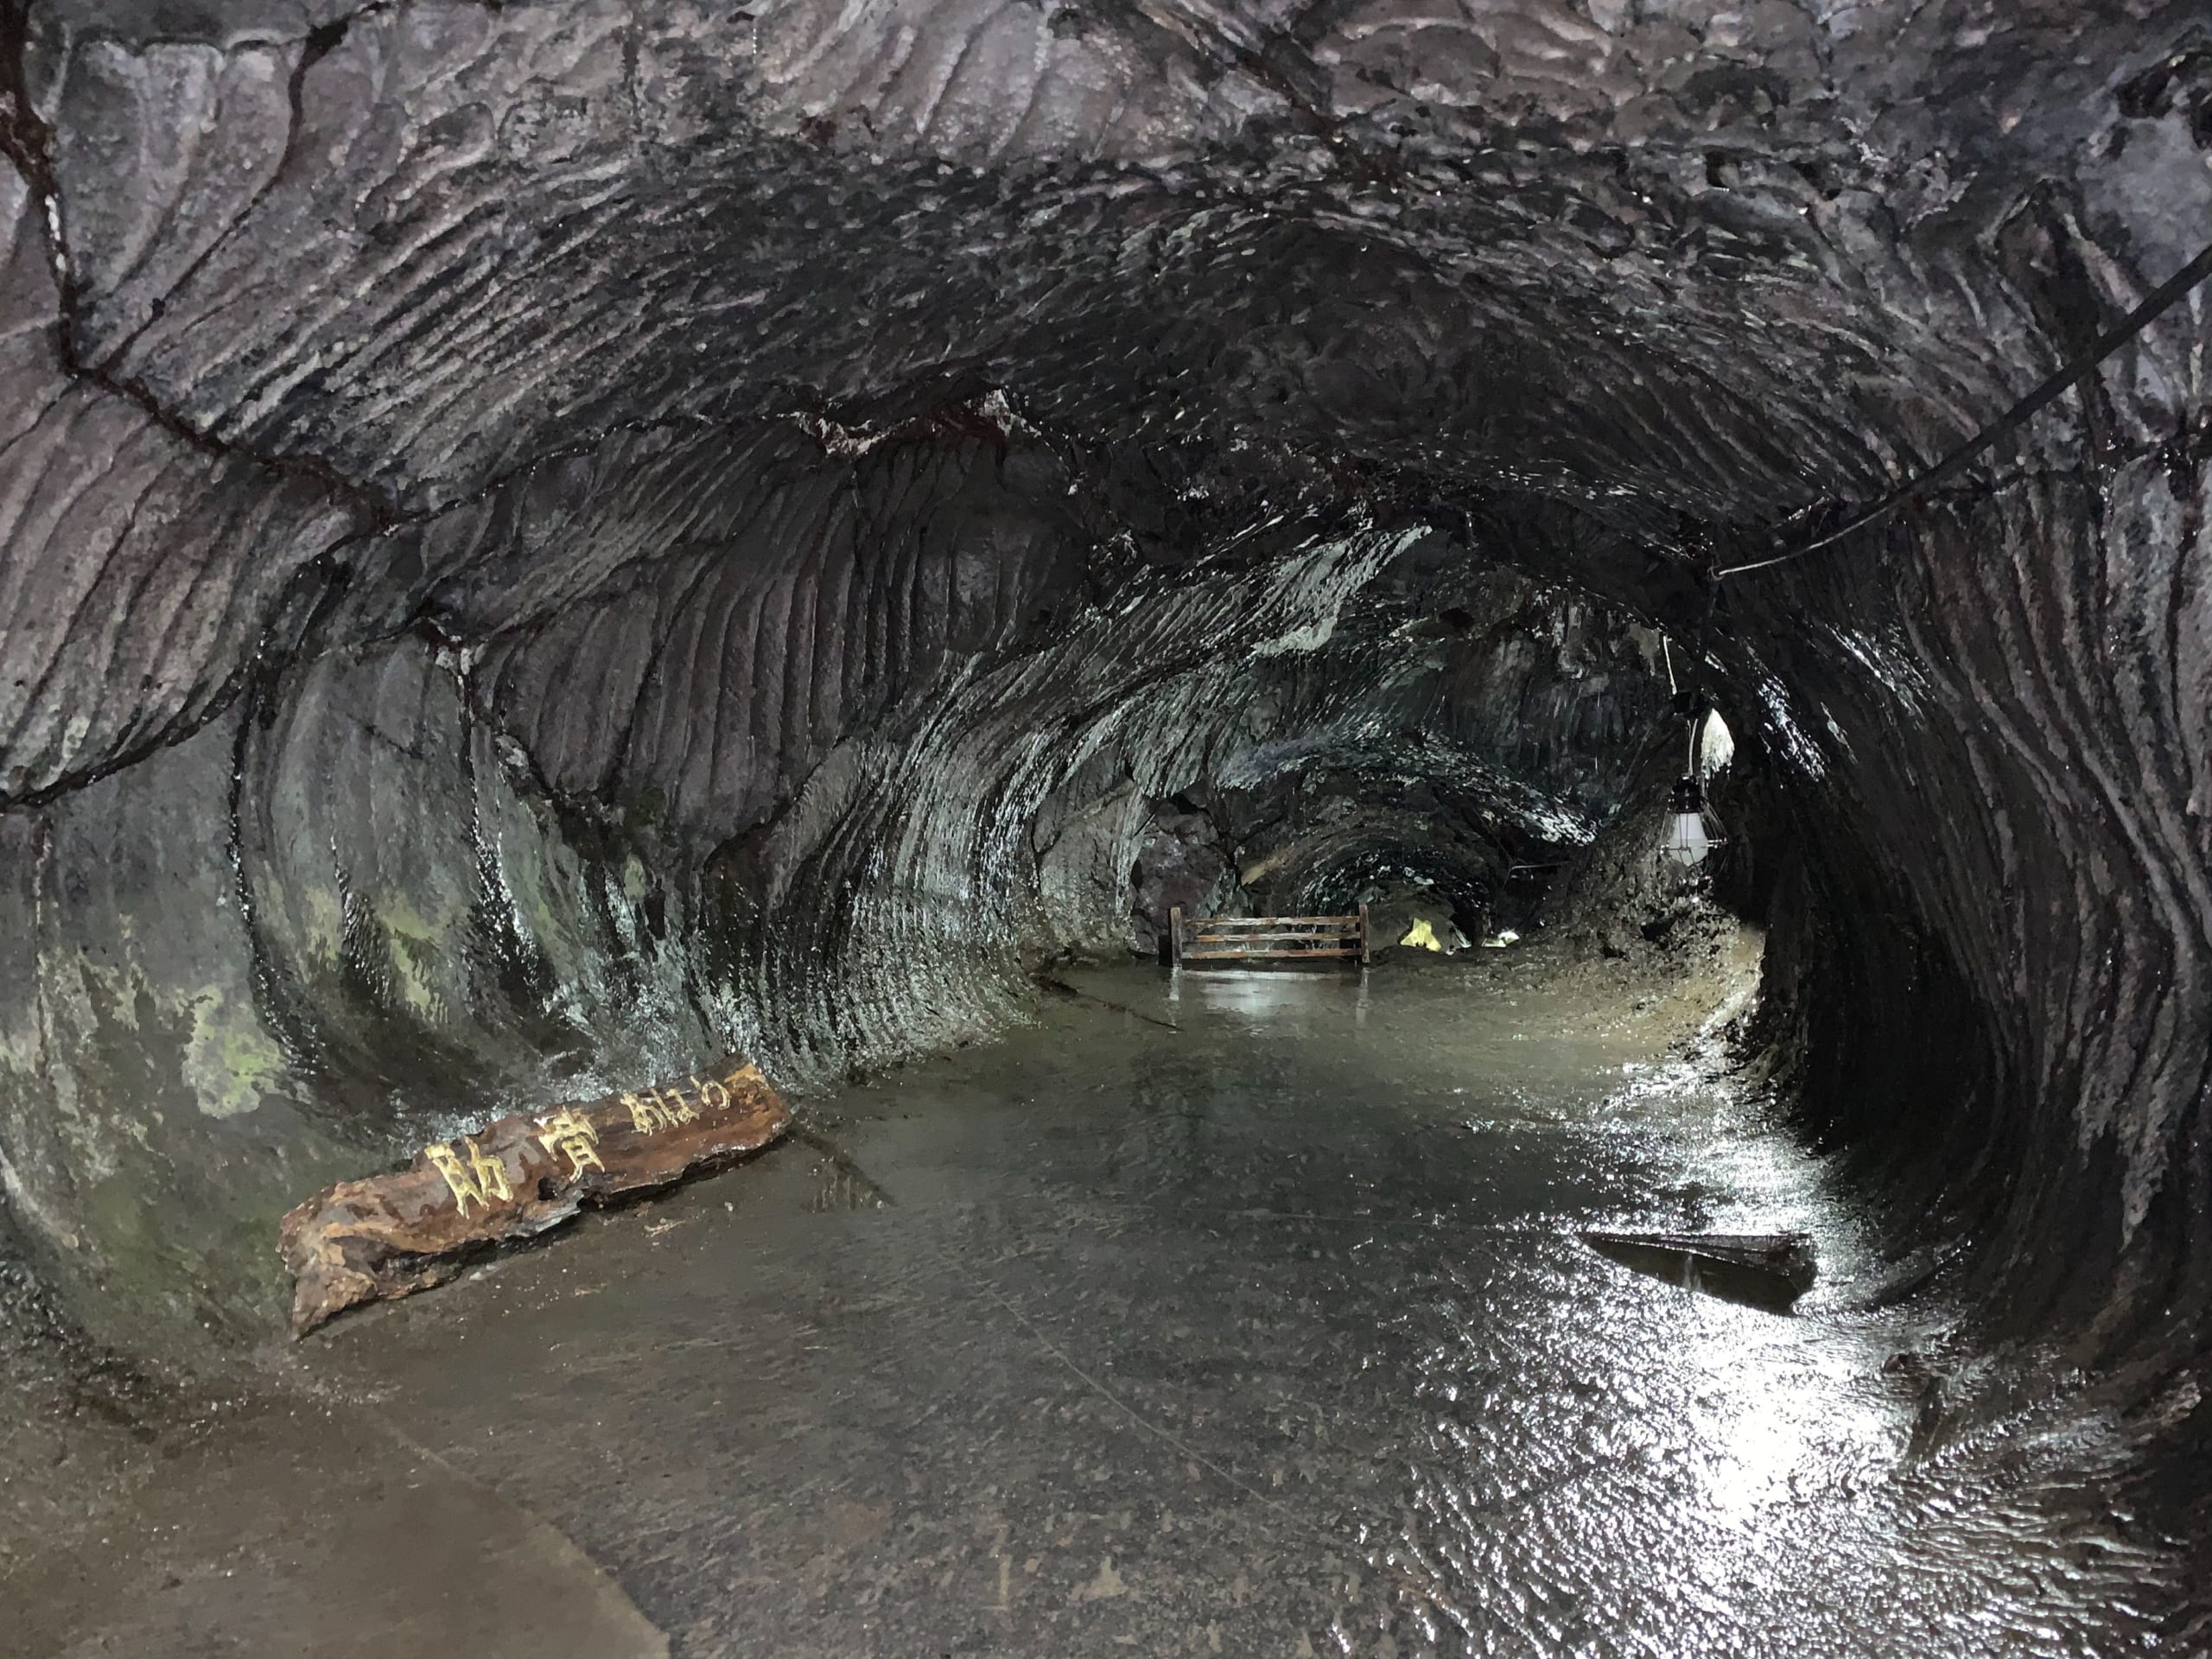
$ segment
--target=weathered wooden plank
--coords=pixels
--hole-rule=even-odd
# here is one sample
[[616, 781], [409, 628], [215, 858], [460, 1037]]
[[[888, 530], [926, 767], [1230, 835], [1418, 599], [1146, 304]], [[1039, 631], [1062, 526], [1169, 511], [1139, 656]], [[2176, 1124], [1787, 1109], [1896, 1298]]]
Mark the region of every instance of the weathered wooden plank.
[[1233, 932], [1215, 932], [1202, 927], [1192, 932], [1191, 943], [1255, 944], [1289, 942], [1338, 943], [1347, 939], [1357, 940], [1359, 936], [1357, 925], [1344, 929], [1294, 931], [1243, 931]]
[[1280, 932], [1332, 934], [1356, 931], [1357, 923], [1312, 923], [1276, 925], [1270, 919], [1268, 925], [1226, 926], [1206, 921], [1192, 925], [1193, 931], [1214, 931], [1225, 935], [1240, 936]]
[[1230, 930], [1266, 929], [1296, 926], [1356, 929], [1359, 923], [1357, 916], [1266, 916], [1262, 917], [1220, 917], [1200, 918], [1191, 923], [1192, 927]]
[[280, 1225], [279, 1251], [297, 1281], [290, 1322], [300, 1335], [359, 1302], [403, 1296], [446, 1282], [490, 1247], [543, 1232], [572, 1218], [585, 1204], [599, 1206], [667, 1185], [759, 1150], [782, 1136], [791, 1122], [788, 1108], [755, 1066], [733, 1058], [715, 1075], [498, 1119], [473, 1134], [423, 1148], [404, 1169], [337, 1185], [289, 1211]]
[[1260, 956], [1280, 954], [1304, 955], [1320, 950], [1357, 950], [1359, 941], [1353, 939], [1321, 941], [1308, 944], [1268, 943], [1251, 944], [1224, 941], [1192, 941], [1185, 950], [1209, 950], [1236, 954]]
[[1185, 955], [1194, 957], [1208, 954], [1243, 956], [1255, 958], [1280, 957], [1301, 958], [1319, 954], [1338, 954], [1346, 950], [1357, 953], [1357, 940], [1329, 943], [1309, 947], [1281, 944], [1246, 946], [1197, 942], [1186, 947]]
[[1310, 950], [1273, 949], [1266, 950], [1237, 950], [1185, 947], [1182, 959], [1186, 962], [1213, 961], [1262, 962], [1266, 961], [1300, 961], [1323, 959], [1357, 959], [1363, 954], [1357, 942], [1349, 945], [1320, 947]]

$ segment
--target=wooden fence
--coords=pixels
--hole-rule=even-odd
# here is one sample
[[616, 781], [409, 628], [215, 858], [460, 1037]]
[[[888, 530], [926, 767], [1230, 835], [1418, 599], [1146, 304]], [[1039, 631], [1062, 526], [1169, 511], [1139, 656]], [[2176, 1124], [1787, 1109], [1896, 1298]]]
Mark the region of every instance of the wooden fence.
[[1367, 906], [1362, 905], [1355, 914], [1333, 916], [1211, 918], [1185, 921], [1180, 907], [1171, 909], [1169, 935], [1172, 960], [1174, 963], [1270, 961], [1345, 960], [1365, 964], [1370, 958]]

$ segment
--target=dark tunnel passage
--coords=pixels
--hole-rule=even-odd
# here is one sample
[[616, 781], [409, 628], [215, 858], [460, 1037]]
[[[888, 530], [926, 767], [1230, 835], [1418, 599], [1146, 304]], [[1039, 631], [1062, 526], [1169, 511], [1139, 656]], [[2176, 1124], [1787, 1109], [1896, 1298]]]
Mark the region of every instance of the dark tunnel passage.
[[[1282, 1007], [1298, 1042], [1386, 1031], [1421, 1070], [1470, 1003], [1535, 994], [1516, 973], [1660, 1001], [1750, 938], [1757, 991], [1696, 1027], [1700, 1053], [1776, 1140], [1808, 1158], [1864, 1247], [1834, 1320], [1917, 1332], [1886, 1373], [1910, 1400], [1915, 1480], [1996, 1445], [2056, 1452], [2104, 1550], [2140, 1580], [2107, 1625], [2017, 1622], [1946, 1639], [1999, 1652], [2183, 1652], [2212, 1643], [2212, 289], [2197, 287], [1941, 487], [1832, 546], [1768, 568], [1996, 423], [2212, 242], [2212, 34], [2200, 4], [2082, 0], [0, 0], [0, 1374], [55, 1421], [154, 1422], [159, 1399], [226, 1397], [282, 1350], [278, 1217], [315, 1191], [516, 1112], [747, 1058], [831, 1140], [887, 1078], [996, 1043], [1044, 1098], [1080, 1085], [1039, 1070], [1039, 1021], [1103, 1013], [1153, 985], [1171, 908], [1192, 916], [1332, 914], [1364, 906], [1396, 952], [1337, 1003]], [[1433, 1615], [1455, 1573], [1327, 1540], [1414, 1607], [1342, 1652], [1806, 1652], [1753, 1617], [1663, 1634], [1627, 1600], [1510, 1627]], [[100, 1430], [17, 1431], [1, 1554], [30, 1548]], [[1722, 843], [1694, 875], [1655, 857], [1694, 721]], [[754, 1651], [734, 1625], [667, 1629], [660, 1652]], [[935, 1651], [937, 1627], [840, 1637], [847, 1651]], [[1124, 1058], [1084, 1026], [1049, 1040], [1119, 1077]], [[1109, 1555], [1071, 1618], [1125, 1605]], [[1106, 1650], [1105, 1626], [1055, 1630], [1056, 1651]]]

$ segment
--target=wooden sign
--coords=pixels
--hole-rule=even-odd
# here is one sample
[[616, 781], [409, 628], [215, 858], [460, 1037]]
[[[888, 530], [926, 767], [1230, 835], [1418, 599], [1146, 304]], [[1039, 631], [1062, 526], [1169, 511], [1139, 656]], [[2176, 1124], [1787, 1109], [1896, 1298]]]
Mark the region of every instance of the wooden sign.
[[491, 1245], [537, 1235], [573, 1217], [583, 1205], [601, 1205], [667, 1185], [757, 1151], [780, 1138], [791, 1123], [789, 1109], [754, 1065], [733, 1058], [718, 1074], [555, 1108], [543, 1114], [505, 1116], [472, 1134], [423, 1147], [403, 1170], [334, 1186], [289, 1211], [281, 1224], [279, 1250], [296, 1281], [291, 1328], [302, 1335], [356, 1303], [404, 1296], [448, 1281]]

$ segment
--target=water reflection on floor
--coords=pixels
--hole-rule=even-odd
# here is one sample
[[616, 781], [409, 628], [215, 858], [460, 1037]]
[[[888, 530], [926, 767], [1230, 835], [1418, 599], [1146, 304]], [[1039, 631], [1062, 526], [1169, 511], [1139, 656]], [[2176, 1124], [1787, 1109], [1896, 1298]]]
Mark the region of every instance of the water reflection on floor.
[[[800, 1145], [435, 1294], [344, 1321], [295, 1363], [361, 1398], [421, 1446], [572, 1536], [689, 1655], [2067, 1655], [2137, 1650], [2132, 1599], [2174, 1570], [2076, 1494], [2113, 1454], [2090, 1431], [2037, 1427], [1908, 1465], [1914, 1395], [1884, 1363], [1914, 1332], [1856, 1307], [1865, 1248], [1802, 1154], [1715, 1094], [1612, 1007], [1434, 967], [1356, 975], [1092, 972], [1033, 1030], [856, 1089], [814, 1118], [842, 1157]], [[1811, 1234], [1822, 1278], [1789, 1318], [1692, 1294], [1605, 1259], [1577, 1237], [1585, 1228]]]

